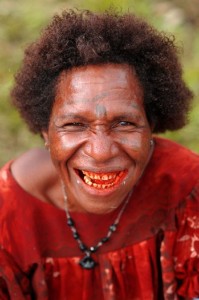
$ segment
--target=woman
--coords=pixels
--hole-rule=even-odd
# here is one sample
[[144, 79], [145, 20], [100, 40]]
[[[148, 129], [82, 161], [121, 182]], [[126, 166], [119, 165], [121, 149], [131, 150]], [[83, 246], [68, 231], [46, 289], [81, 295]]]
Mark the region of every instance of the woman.
[[70, 299], [95, 300], [126, 299], [190, 299], [199, 296], [199, 157], [187, 149], [170, 141], [154, 137], [153, 133], [179, 129], [185, 125], [192, 95], [182, 79], [181, 67], [177, 57], [177, 50], [172, 40], [163, 34], [158, 32], [143, 21], [130, 14], [120, 15], [111, 11], [101, 14], [69, 11], [55, 17], [38, 40], [26, 50], [23, 65], [16, 77], [15, 87], [12, 92], [13, 102], [32, 131], [43, 136], [47, 150], [33, 149], [3, 167], [1, 171], [1, 194], [0, 275], [1, 299]]

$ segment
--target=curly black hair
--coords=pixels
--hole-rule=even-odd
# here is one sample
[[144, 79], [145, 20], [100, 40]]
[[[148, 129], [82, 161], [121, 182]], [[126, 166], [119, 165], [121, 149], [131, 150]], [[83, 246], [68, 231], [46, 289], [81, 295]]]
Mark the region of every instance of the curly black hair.
[[27, 123], [31, 131], [37, 133], [48, 128], [53, 102], [55, 98], [56, 86], [59, 76], [62, 71], [75, 67], [93, 64], [116, 63], [120, 64], [125, 63], [133, 66], [142, 85], [144, 92], [144, 103], [149, 122], [154, 124], [154, 132], [164, 132], [167, 130], [175, 130], [183, 127], [186, 123], [192, 97], [192, 93], [185, 84], [182, 78], [182, 72], [181, 65], [178, 58], [178, 49], [174, 42], [174, 37], [168, 37], [166, 34], [159, 32], [143, 20], [130, 13], [120, 14], [116, 10], [112, 10], [102, 13], [94, 13], [90, 11], [77, 11], [72, 10], [64, 12], [60, 15], [55, 15], [52, 21], [43, 32], [40, 38], [34, 43], [27, 48], [22, 66], [15, 78], [15, 85], [11, 94], [13, 102]]

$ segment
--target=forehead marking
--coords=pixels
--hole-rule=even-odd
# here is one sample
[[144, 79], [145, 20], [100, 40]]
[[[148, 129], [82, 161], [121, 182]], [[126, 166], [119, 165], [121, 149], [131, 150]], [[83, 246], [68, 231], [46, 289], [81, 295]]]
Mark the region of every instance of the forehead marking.
[[104, 105], [98, 104], [96, 106], [95, 113], [96, 111], [96, 116], [100, 118], [101, 117], [106, 117], [107, 116], [106, 107], [105, 109]]

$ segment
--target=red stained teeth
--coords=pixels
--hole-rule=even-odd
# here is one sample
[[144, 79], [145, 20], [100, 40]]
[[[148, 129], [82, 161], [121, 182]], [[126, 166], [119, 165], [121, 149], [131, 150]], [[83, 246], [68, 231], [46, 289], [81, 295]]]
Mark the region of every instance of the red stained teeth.
[[121, 172], [111, 173], [93, 173], [86, 171], [82, 171], [83, 174], [92, 179], [96, 179], [103, 180], [113, 179], [117, 177], [116, 176]]
[[87, 171], [82, 171], [83, 175], [84, 175], [83, 179], [86, 184], [90, 186], [92, 186], [98, 189], [106, 189], [111, 187], [115, 185], [120, 179], [124, 173], [124, 171], [115, 172], [103, 173], [94, 173]]

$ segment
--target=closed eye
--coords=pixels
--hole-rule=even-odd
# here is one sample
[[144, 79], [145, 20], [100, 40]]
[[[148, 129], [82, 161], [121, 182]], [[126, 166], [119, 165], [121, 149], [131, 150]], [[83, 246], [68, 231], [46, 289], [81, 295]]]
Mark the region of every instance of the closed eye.
[[114, 122], [113, 127], [113, 128], [124, 127], [132, 127], [130, 128], [135, 127], [136, 127], [136, 124], [133, 122], [122, 120], [120, 121]]
[[136, 125], [131, 122], [127, 121], [121, 121], [117, 124], [121, 126], [134, 126]]
[[84, 124], [83, 123], [75, 122], [70, 122], [72, 123], [68, 123], [63, 126], [84, 126]]
[[61, 126], [61, 128], [67, 131], [82, 131], [86, 129], [87, 128], [86, 124], [79, 122], [71, 122], [69, 123], [65, 123], [65, 124]]
[[122, 120], [120, 120], [118, 121], [113, 123], [112, 125], [112, 129], [116, 131], [130, 132], [133, 131], [139, 127], [138, 124], [137, 124], [134, 122]]

